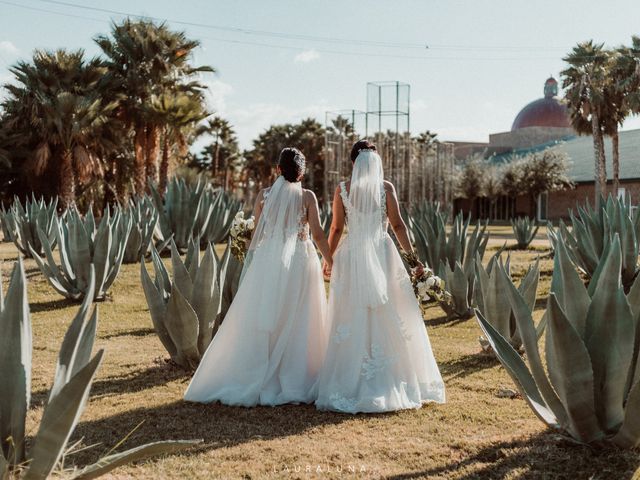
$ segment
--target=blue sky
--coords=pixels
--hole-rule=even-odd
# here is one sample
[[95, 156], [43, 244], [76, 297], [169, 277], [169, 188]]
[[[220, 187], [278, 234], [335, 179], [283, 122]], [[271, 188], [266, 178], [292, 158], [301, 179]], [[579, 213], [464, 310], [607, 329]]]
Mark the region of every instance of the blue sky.
[[[311, 116], [323, 121], [326, 110], [365, 109], [367, 81], [398, 80], [411, 84], [412, 132], [428, 129], [439, 133], [441, 140], [487, 140], [490, 133], [508, 130], [519, 109], [530, 101], [542, 96], [543, 84], [549, 73], [557, 77], [563, 66], [562, 57], [576, 42], [592, 38], [613, 47], [628, 41], [633, 33], [640, 35], [640, 0], [529, 1], [513, 0], [440, 1], [376, 0], [269, 1], [139, 0], [84, 1], [0, 0], [0, 82], [9, 80], [8, 67], [19, 58], [27, 58], [34, 48], [84, 48], [89, 55], [99, 53], [91, 38], [109, 30], [109, 20], [123, 18], [113, 13], [77, 8], [72, 4], [168, 19], [170, 25], [203, 42], [195, 60], [216, 67], [218, 74], [205, 78], [212, 91], [208, 94], [211, 106], [234, 124], [243, 147], [248, 147], [254, 137], [273, 123], [288, 122]], [[640, 118], [629, 119], [623, 128], [640, 128]], [[175, 22], [198, 23], [206, 26], [182, 25]], [[245, 30], [268, 32], [262, 36]]]

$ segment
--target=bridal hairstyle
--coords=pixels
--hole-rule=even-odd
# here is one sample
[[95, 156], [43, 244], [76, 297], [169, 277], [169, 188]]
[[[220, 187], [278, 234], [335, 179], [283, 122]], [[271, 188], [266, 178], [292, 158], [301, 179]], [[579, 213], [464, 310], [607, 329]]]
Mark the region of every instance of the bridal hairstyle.
[[295, 183], [300, 181], [306, 170], [306, 159], [302, 152], [299, 149], [290, 147], [286, 147], [280, 152], [278, 164], [281, 170], [281, 174], [288, 182]]
[[361, 150], [368, 150], [377, 151], [375, 144], [368, 140], [364, 139], [356, 142], [353, 146], [351, 150], [350, 157], [352, 162], [355, 162]]

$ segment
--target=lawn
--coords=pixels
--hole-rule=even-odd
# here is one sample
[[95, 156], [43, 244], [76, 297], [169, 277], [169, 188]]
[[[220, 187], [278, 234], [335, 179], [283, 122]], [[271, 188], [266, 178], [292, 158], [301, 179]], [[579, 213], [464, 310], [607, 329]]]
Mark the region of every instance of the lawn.
[[[640, 465], [639, 452], [610, 449], [596, 450], [575, 444], [544, 428], [521, 399], [505, 397], [503, 390], [513, 388], [512, 382], [496, 361], [479, 353], [477, 321], [447, 322], [438, 306], [429, 308], [424, 319], [448, 390], [446, 405], [428, 405], [419, 410], [377, 415], [348, 415], [316, 411], [312, 406], [294, 406], [246, 408], [191, 404], [181, 401], [190, 375], [166, 362], [167, 356], [153, 330], [139, 278], [140, 265], [124, 265], [114, 285], [112, 300], [100, 303], [97, 347], [106, 349], [106, 357], [93, 386], [89, 404], [73, 437], [92, 447], [66, 458], [66, 465], [83, 464], [105, 453], [135, 429], [120, 449], [162, 439], [204, 439], [204, 443], [192, 451], [117, 469], [114, 478], [380, 478], [481, 479], [514, 478], [628, 479]], [[28, 278], [34, 337], [33, 399], [29, 420], [33, 433], [53, 375], [56, 356], [64, 332], [78, 307], [57, 294], [46, 282], [31, 259], [25, 262]], [[521, 276], [537, 255], [543, 256], [536, 316], [539, 320], [550, 283], [552, 267], [543, 237], [531, 251], [511, 251], [514, 276]], [[5, 282], [17, 251], [8, 243], [0, 245]], [[489, 254], [505, 242], [501, 237], [491, 241]]]

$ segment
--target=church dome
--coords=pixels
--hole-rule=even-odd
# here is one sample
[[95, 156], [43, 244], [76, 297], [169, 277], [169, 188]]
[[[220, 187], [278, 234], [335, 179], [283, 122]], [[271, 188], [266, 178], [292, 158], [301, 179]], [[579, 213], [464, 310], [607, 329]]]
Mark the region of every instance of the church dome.
[[514, 121], [511, 130], [515, 130], [528, 127], [549, 127], [570, 128], [571, 126], [568, 112], [566, 106], [559, 102], [556, 97], [558, 92], [558, 83], [552, 76], [546, 80], [544, 88], [544, 98], [539, 99], [532, 102], [527, 105], [519, 112]]

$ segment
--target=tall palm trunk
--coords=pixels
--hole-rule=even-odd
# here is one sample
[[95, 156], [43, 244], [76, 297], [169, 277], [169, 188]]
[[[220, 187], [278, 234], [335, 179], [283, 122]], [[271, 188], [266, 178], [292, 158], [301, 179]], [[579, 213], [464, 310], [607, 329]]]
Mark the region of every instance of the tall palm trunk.
[[169, 142], [167, 128], [163, 134], [162, 145], [162, 155], [159, 172], [159, 188], [160, 194], [164, 196], [164, 195], [168, 181], [169, 169]]
[[115, 172], [115, 178], [116, 200], [124, 205], [127, 201], [127, 189], [128, 179], [125, 178], [125, 170], [123, 166], [124, 159], [113, 158], [113, 164]]
[[619, 162], [619, 141], [618, 128], [616, 124], [615, 130], [612, 136], [612, 157], [613, 179], [613, 195], [616, 196], [618, 195], [619, 187], [619, 171], [620, 167]]
[[606, 169], [606, 160], [604, 148], [603, 134], [600, 125], [598, 113], [592, 112], [591, 119], [594, 146], [595, 160], [595, 174], [596, 178], [595, 185], [595, 202], [597, 206], [606, 193], [607, 188], [606, 184], [607, 180]]
[[218, 179], [219, 173], [219, 147], [218, 134], [216, 134], [216, 138], [214, 150], [213, 169], [213, 175], [212, 175], [214, 182], [218, 183], [219, 177]]
[[152, 124], [148, 124], [146, 132], [146, 175], [148, 179], [158, 185], [158, 160], [160, 152], [160, 129], [158, 125]]
[[143, 125], [139, 123], [136, 127], [135, 136], [135, 143], [134, 148], [135, 152], [134, 165], [134, 182], [136, 195], [140, 196], [144, 195], [146, 188], [146, 164], [145, 160], [146, 142], [146, 133]]
[[62, 157], [60, 167], [60, 180], [59, 193], [61, 204], [63, 210], [67, 209], [75, 204], [75, 176], [73, 168], [72, 153], [71, 149], [65, 149], [62, 153]]

